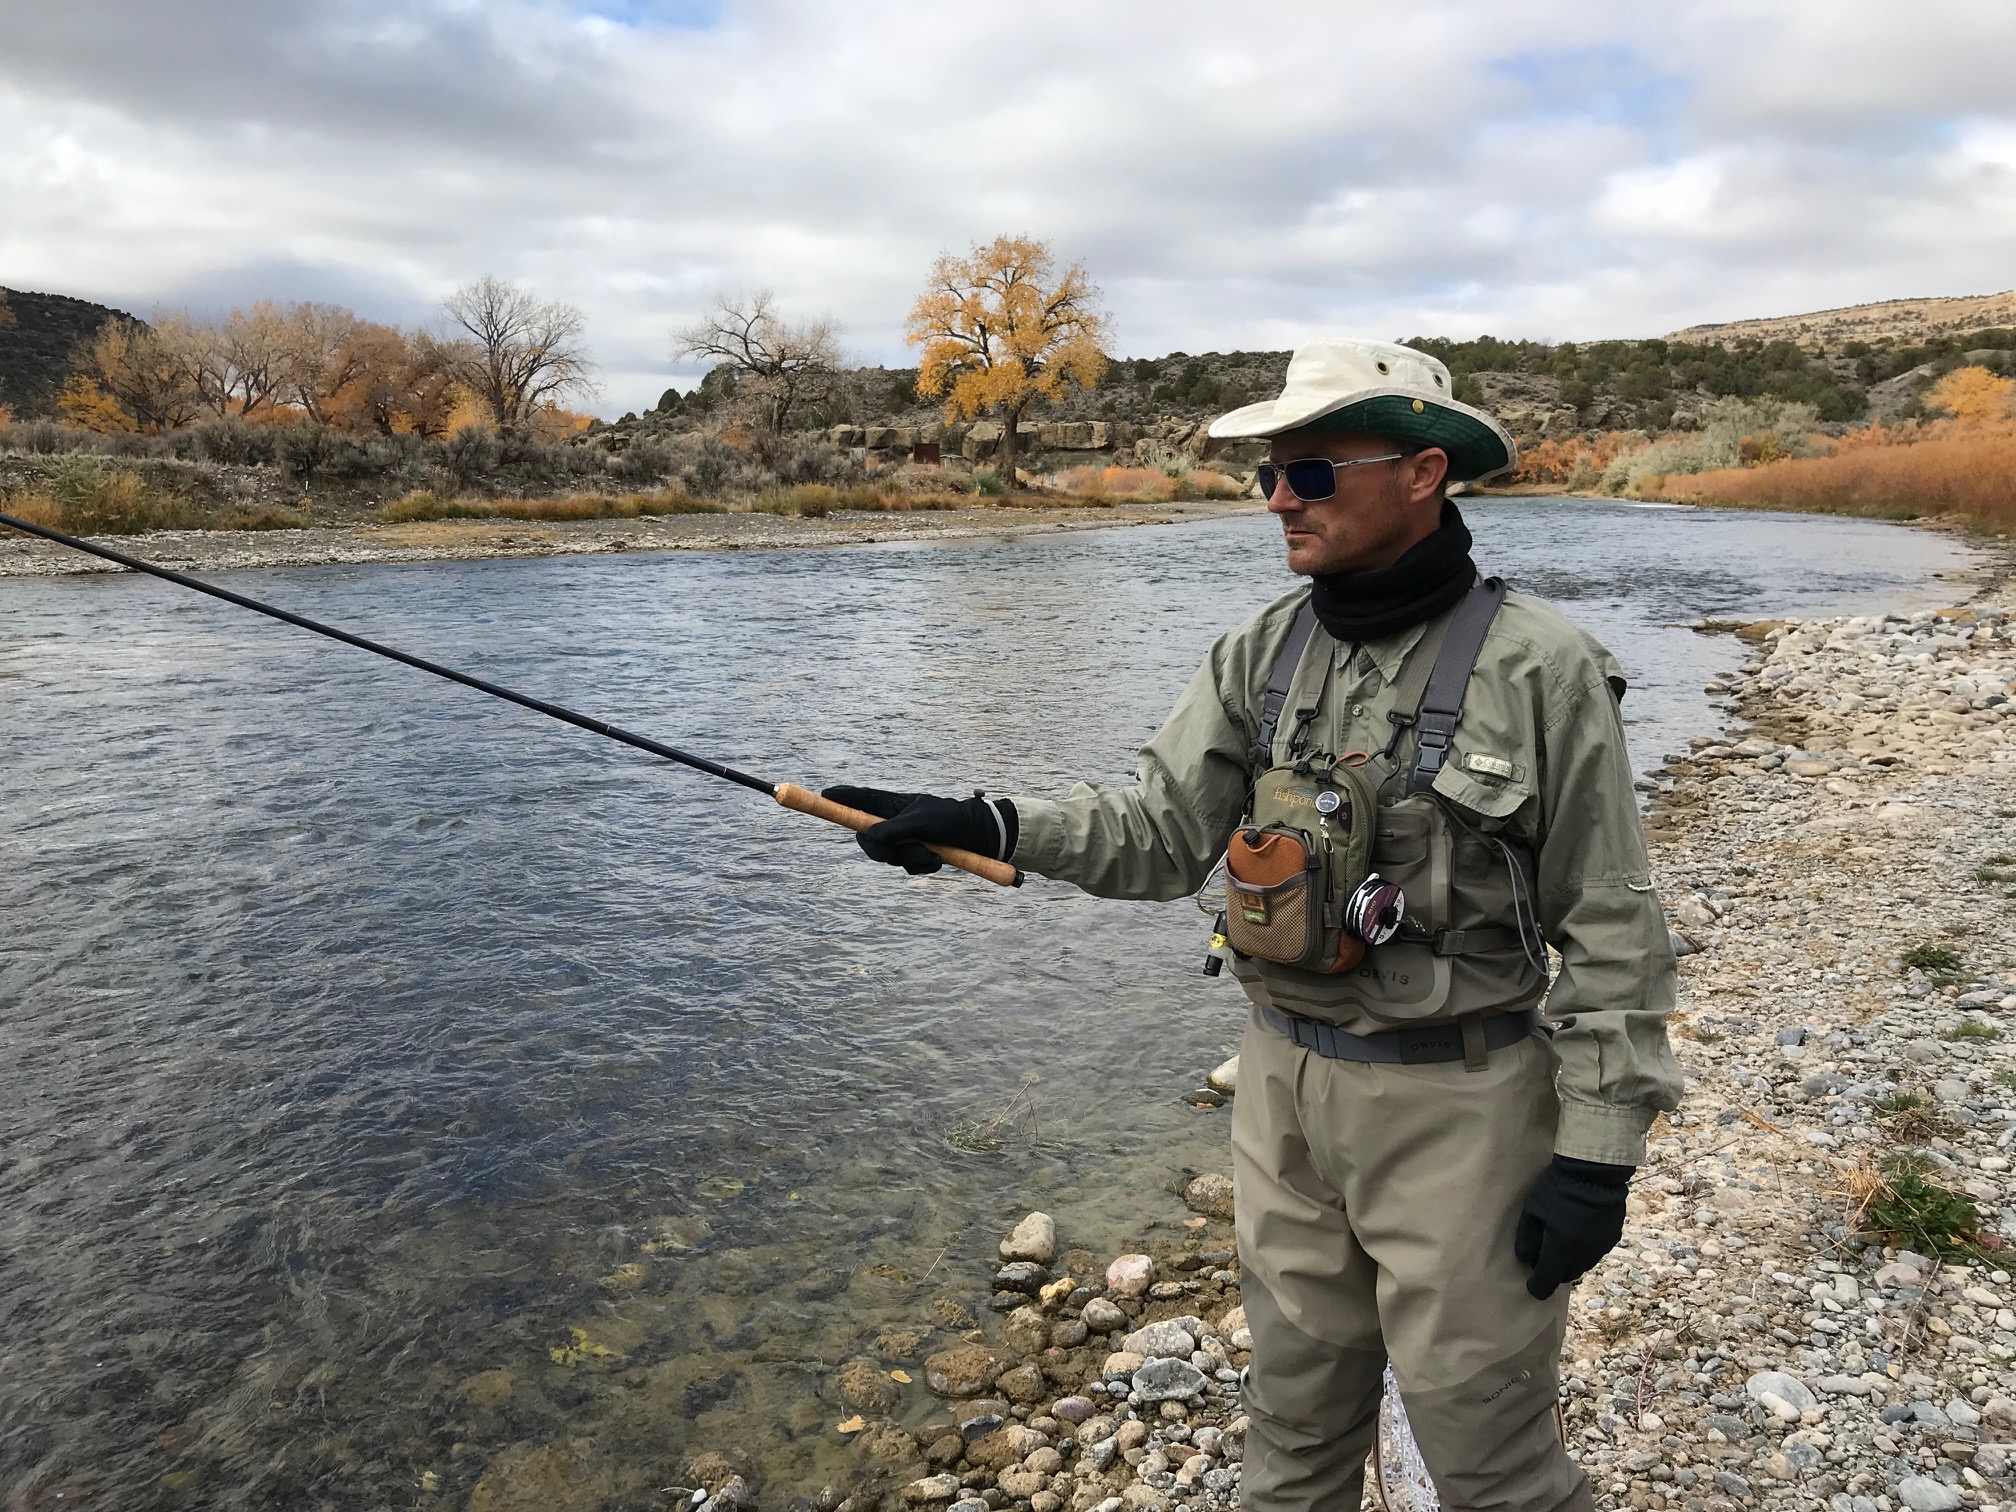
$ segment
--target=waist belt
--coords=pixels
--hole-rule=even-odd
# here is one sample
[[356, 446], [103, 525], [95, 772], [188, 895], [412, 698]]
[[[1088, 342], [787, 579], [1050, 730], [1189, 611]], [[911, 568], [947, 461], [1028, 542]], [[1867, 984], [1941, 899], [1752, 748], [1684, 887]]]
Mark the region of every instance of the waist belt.
[[1520, 932], [1515, 928], [1503, 926], [1486, 926], [1464, 930], [1447, 929], [1428, 934], [1402, 928], [1393, 938], [1396, 943], [1427, 945], [1438, 956], [1444, 957], [1488, 953], [1518, 949], [1522, 943]]
[[1463, 1061], [1472, 1069], [1481, 1069], [1487, 1052], [1514, 1045], [1542, 1027], [1538, 1009], [1461, 1018], [1407, 1026], [1368, 1035], [1351, 1034], [1324, 1022], [1259, 1005], [1262, 1020], [1299, 1046], [1326, 1058], [1366, 1063], [1415, 1064]]

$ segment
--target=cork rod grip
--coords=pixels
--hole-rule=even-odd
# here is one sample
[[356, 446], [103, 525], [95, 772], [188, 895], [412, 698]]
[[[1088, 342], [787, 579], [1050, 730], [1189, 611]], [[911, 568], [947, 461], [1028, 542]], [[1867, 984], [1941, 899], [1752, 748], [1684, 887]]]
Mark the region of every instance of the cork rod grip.
[[[848, 828], [857, 833], [881, 822], [877, 816], [836, 803], [795, 784], [779, 782], [775, 789], [775, 797], [781, 806]], [[930, 848], [949, 865], [1001, 886], [1018, 888], [1023, 882], [1023, 874], [1011, 864], [966, 850], [930, 844]]]

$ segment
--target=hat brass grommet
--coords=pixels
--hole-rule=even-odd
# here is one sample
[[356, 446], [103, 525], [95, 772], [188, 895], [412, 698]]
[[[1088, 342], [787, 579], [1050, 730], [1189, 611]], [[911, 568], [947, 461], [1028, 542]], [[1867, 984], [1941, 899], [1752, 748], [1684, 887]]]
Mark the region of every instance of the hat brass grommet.
[[1425, 408], [1424, 402], [1419, 399], [1412, 400], [1412, 409], [1416, 414], [1424, 412]]
[[1389, 364], [1384, 361], [1379, 361], [1375, 363], [1376, 371], [1382, 374], [1386, 374], [1390, 372]]

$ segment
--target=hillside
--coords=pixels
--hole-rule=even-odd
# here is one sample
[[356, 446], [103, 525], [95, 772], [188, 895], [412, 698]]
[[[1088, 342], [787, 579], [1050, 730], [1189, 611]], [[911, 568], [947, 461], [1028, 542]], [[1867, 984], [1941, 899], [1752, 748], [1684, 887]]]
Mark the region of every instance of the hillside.
[[111, 316], [134, 317], [97, 303], [65, 296], [0, 288], [0, 295], [14, 319], [11, 324], [0, 323], [0, 400], [21, 416], [48, 413], [70, 370], [73, 352]]
[[1808, 313], [1693, 326], [1671, 333], [1666, 339], [1672, 342], [1730, 344], [1742, 341], [1792, 341], [1810, 349], [1832, 349], [1850, 342], [1915, 345], [1983, 329], [2016, 325], [2016, 290], [1990, 295], [1891, 300]]

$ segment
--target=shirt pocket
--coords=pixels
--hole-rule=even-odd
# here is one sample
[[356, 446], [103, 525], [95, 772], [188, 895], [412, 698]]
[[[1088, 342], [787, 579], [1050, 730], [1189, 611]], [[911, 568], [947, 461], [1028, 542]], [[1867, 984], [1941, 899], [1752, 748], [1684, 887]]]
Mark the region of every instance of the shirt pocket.
[[1531, 782], [1522, 778], [1504, 778], [1486, 775], [1474, 775], [1451, 763], [1445, 765], [1434, 777], [1433, 788], [1437, 793], [1484, 822], [1481, 826], [1489, 833], [1503, 828], [1535, 794]]

